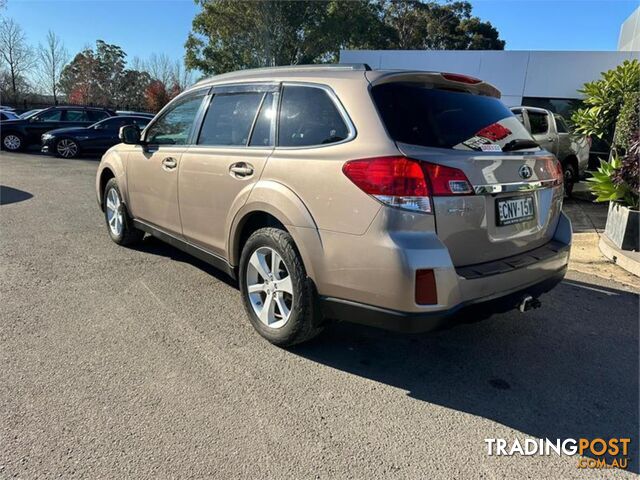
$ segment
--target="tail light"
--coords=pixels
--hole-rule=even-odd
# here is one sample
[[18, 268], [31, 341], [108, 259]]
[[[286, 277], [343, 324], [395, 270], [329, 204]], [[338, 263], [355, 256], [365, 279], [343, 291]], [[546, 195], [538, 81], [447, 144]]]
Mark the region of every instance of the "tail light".
[[343, 173], [357, 186], [366, 193], [371, 195], [383, 203], [390, 206], [410, 210], [431, 213], [431, 196], [465, 195], [473, 192], [471, 185], [463, 172], [457, 169], [445, 166], [433, 164], [401, 156], [391, 156], [354, 160], [346, 162], [343, 167]]
[[560, 162], [554, 157], [546, 157], [545, 160], [546, 165], [546, 169], [550, 172], [555, 183], [557, 185], [563, 184], [564, 178], [564, 174], [562, 166]]

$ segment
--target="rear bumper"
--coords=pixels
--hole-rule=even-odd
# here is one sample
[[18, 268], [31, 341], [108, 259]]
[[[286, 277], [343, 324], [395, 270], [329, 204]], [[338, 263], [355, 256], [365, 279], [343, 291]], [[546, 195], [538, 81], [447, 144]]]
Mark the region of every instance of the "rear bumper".
[[503, 292], [501, 296], [464, 302], [452, 308], [443, 311], [419, 313], [390, 310], [351, 301], [327, 297], [321, 298], [321, 306], [325, 318], [344, 320], [351, 322], [403, 333], [416, 333], [432, 331], [452, 323], [454, 319], [465, 317], [481, 319], [492, 314], [501, 313], [517, 308], [525, 296], [536, 298], [552, 289], [563, 280], [567, 269], [567, 265], [543, 280], [531, 285], [521, 286], [512, 291]]
[[[320, 284], [323, 288], [318, 288], [324, 314], [328, 318], [343, 320], [405, 332], [416, 332], [433, 330], [447, 323], [452, 319], [470, 312], [474, 315], [482, 317], [516, 308], [525, 296], [537, 297], [551, 289], [562, 280], [566, 272], [570, 253], [572, 232], [569, 219], [561, 212], [554, 234], [547, 243], [526, 252], [489, 262], [463, 267], [455, 267], [448, 256], [446, 248], [433, 234], [422, 234], [398, 255], [397, 242], [390, 244], [390, 250], [373, 251], [370, 244], [368, 249], [360, 249], [366, 256], [366, 269], [342, 269], [337, 281], [341, 281], [343, 287], [326, 288], [327, 284]], [[435, 273], [438, 303], [433, 305], [418, 305], [415, 301], [415, 270], [430, 267]], [[359, 290], [345, 288], [351, 276], [357, 274], [358, 285], [365, 285], [368, 289], [363, 295]], [[360, 253], [355, 249], [350, 249], [344, 260], [354, 262]]]

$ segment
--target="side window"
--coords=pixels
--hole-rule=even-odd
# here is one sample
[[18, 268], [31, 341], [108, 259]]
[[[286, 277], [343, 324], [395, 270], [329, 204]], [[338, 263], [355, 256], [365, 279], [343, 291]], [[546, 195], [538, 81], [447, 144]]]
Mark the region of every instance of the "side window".
[[523, 125], [525, 125], [524, 116], [522, 110], [518, 109], [519, 110], [512, 110], [513, 113], [517, 120]]
[[535, 135], [536, 134], [546, 134], [549, 128], [547, 114], [541, 112], [537, 112], [529, 110], [528, 113], [529, 122], [531, 126], [531, 133]]
[[284, 86], [279, 118], [278, 146], [295, 147], [328, 144], [341, 141], [348, 137], [349, 130], [336, 107], [326, 91], [320, 88], [300, 86]]
[[247, 145], [251, 129], [258, 109], [265, 93], [253, 92], [242, 93], [216, 94], [211, 101], [204, 120], [197, 143], [201, 145], [242, 146]]
[[275, 124], [275, 113], [277, 109], [273, 101], [278, 97], [274, 92], [268, 92], [265, 97], [255, 124], [250, 142], [250, 146], [273, 146], [273, 136]]
[[202, 91], [182, 99], [174, 104], [151, 126], [146, 135], [147, 142], [151, 144], [168, 145], [184, 145], [187, 143], [196, 115], [205, 95], [205, 91]]
[[87, 112], [83, 110], [66, 110], [65, 113], [64, 121], [73, 122], [83, 122], [88, 120]]
[[567, 133], [569, 132], [568, 127], [563, 117], [559, 115], [554, 115], [556, 122], [557, 133]]
[[62, 110], [49, 110], [51, 111], [42, 112], [38, 114], [37, 115], [39, 121], [46, 122], [56, 122], [61, 121], [62, 115]]
[[109, 116], [106, 112], [97, 110], [89, 110], [87, 113], [90, 121], [95, 122], [102, 120], [109, 117]]

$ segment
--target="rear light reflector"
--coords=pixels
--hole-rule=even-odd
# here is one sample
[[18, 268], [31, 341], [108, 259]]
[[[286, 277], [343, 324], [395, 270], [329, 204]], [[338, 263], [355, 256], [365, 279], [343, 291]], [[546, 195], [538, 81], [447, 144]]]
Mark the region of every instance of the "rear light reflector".
[[452, 81], [469, 84], [477, 84], [483, 82], [480, 79], [466, 75], [453, 73], [442, 73], [441, 76], [446, 79]]
[[560, 162], [554, 157], [545, 157], [545, 169], [550, 173], [552, 178], [555, 182], [556, 186], [557, 185], [563, 184], [564, 178], [564, 174], [562, 166]]
[[437, 291], [434, 271], [431, 269], [422, 269], [416, 271], [415, 294], [415, 303], [421, 305], [430, 305], [437, 304]]
[[430, 197], [435, 196], [465, 195], [474, 193], [471, 185], [463, 172], [454, 168], [430, 163], [401, 156], [388, 156], [354, 160], [346, 162], [343, 167], [343, 173], [357, 186], [364, 192], [373, 196], [383, 203], [390, 206], [409, 210], [430, 213], [431, 209]]

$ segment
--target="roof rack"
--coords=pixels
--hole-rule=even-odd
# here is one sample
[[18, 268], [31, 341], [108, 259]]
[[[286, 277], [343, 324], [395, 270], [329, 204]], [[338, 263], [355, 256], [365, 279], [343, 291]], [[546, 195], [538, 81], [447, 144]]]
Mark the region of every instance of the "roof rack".
[[307, 64], [283, 66], [266, 67], [240, 70], [221, 74], [206, 78], [196, 83], [196, 85], [205, 83], [214, 80], [239, 77], [253, 73], [261, 73], [276, 72], [286, 70], [304, 71], [325, 70], [340, 70], [363, 71], [372, 71], [371, 67], [365, 63], [341, 63], [339, 64]]

